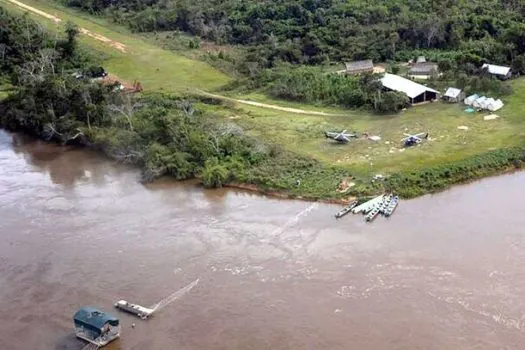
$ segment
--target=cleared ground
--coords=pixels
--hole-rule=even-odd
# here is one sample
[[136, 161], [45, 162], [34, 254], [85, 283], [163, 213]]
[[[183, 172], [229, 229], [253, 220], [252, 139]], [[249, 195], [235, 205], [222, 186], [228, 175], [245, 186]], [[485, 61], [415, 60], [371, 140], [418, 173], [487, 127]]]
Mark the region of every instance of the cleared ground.
[[[326, 163], [351, 168], [354, 174], [367, 175], [422, 167], [457, 160], [498, 148], [521, 144], [525, 139], [525, 118], [523, 114], [525, 90], [525, 79], [512, 80], [514, 94], [505, 100], [506, 106], [496, 113], [502, 118], [485, 122], [482, 117], [488, 113], [465, 113], [462, 105], [437, 102], [408, 109], [399, 115], [391, 116], [378, 116], [363, 112], [321, 107], [273, 100], [261, 94], [230, 96], [246, 103], [235, 103], [237, 108], [201, 105], [219, 116], [243, 125], [249, 132], [298, 153], [312, 156]], [[177, 92], [203, 90], [208, 92], [219, 91], [222, 86], [230, 81], [229, 77], [205, 63], [187, 58], [159, 47], [104, 19], [91, 17], [49, 2], [25, 0], [22, 2], [63, 20], [59, 23], [34, 13], [30, 15], [49, 28], [54, 29], [70, 20], [91, 33], [96, 34], [123, 45], [124, 50], [108, 45], [95, 36], [82, 36], [82, 42], [104, 53], [106, 67], [114, 74], [128, 81], [139, 80], [147, 91]], [[381, 137], [380, 142], [361, 139], [346, 145], [339, 145], [324, 137], [324, 131], [343, 129]], [[429, 132], [431, 139], [420, 146], [404, 150], [400, 145], [405, 132], [414, 133]], [[8, 0], [0, 0], [0, 5], [19, 12], [24, 11]], [[468, 127], [468, 130], [459, 130], [459, 126]], [[255, 101], [262, 105], [247, 104]], [[298, 113], [298, 109], [310, 114]]]
[[[159, 48], [100, 18], [89, 17], [58, 6], [50, 2], [24, 0], [20, 3], [46, 13], [49, 16], [44, 16], [40, 13], [30, 12], [30, 16], [49, 29], [61, 29], [67, 21], [72, 21], [84, 30], [85, 35], [81, 35], [81, 42], [103, 53], [105, 60], [105, 67], [114, 74], [128, 81], [139, 80], [145, 89], [180, 92], [189, 88], [198, 88], [208, 90], [215, 90], [229, 82], [230, 78], [203, 62], [191, 60], [187, 58]], [[10, 0], [0, 0], [0, 5], [16, 12], [27, 12], [28, 8], [22, 9], [15, 3]], [[108, 38], [109, 43], [102, 38]]]

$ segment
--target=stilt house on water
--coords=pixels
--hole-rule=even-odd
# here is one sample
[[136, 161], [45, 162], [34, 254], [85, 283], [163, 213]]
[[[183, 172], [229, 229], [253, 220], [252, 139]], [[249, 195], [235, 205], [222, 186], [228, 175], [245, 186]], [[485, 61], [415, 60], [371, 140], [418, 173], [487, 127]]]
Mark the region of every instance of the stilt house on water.
[[120, 336], [120, 326], [119, 319], [109, 314], [92, 307], [83, 307], [73, 316], [76, 336], [79, 338], [89, 342], [99, 347], [103, 347]]
[[435, 90], [405, 78], [392, 74], [386, 73], [381, 80], [383, 87], [388, 90], [402, 92], [406, 94], [410, 99], [410, 103], [415, 104], [438, 99], [439, 92]]

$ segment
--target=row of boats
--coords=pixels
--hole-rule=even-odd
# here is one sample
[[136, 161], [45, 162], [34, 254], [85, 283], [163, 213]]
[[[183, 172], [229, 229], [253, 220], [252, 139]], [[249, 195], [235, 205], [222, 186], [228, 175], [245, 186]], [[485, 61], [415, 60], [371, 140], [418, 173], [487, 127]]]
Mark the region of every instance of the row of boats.
[[396, 209], [399, 203], [399, 197], [392, 194], [386, 194], [377, 197], [360, 205], [358, 200], [351, 202], [348, 206], [344, 208], [335, 215], [337, 219], [342, 217], [351, 212], [355, 214], [360, 213], [364, 214], [366, 222], [371, 222], [380, 214], [385, 215], [383, 216], [388, 217], [392, 215]]

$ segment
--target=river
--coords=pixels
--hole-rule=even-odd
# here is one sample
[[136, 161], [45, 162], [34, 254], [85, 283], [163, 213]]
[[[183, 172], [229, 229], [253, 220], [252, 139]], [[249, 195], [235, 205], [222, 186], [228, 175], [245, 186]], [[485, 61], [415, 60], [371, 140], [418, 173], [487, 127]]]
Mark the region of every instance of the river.
[[[84, 346], [73, 335], [72, 316], [81, 306], [92, 305], [120, 316], [122, 336], [107, 349], [373, 349], [521, 349], [525, 338], [525, 172], [491, 178], [434, 195], [402, 202], [393, 217], [366, 224], [360, 216], [350, 216], [337, 221], [333, 217], [339, 206], [280, 200], [229, 190], [203, 190], [193, 183], [179, 183], [166, 180], [143, 186], [135, 169], [119, 165], [89, 151], [60, 147], [0, 131], [0, 337], [3, 349], [80, 349]], [[199, 277], [199, 285], [145, 322], [113, 309], [114, 301], [124, 299], [147, 306], [155, 303]]]

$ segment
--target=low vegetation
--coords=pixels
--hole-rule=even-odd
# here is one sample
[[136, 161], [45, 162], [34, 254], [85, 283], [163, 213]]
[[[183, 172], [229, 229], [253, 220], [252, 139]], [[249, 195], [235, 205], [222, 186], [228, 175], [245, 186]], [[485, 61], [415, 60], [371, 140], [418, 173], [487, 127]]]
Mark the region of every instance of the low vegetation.
[[[507, 106], [499, 112], [501, 118], [491, 122], [483, 122], [478, 115], [466, 115], [459, 106], [436, 103], [417, 108], [411, 108], [399, 115], [382, 113], [402, 107], [404, 97], [384, 94], [378, 99], [373, 88], [377, 80], [372, 76], [352, 77], [327, 74], [319, 67], [290, 67], [277, 62], [273, 68], [254, 69], [253, 74], [241, 77], [232, 93], [242, 93], [241, 98], [276, 104], [269, 96], [282, 99], [279, 105], [328, 112], [334, 115], [318, 116], [263, 109], [187, 94], [180, 96], [181, 87], [199, 87], [216, 90], [218, 82], [226, 83], [229, 79], [201, 80], [202, 70], [195, 69], [195, 86], [183, 63], [183, 70], [176, 70], [179, 57], [128, 34], [108, 29], [100, 18], [92, 22], [82, 17], [77, 21], [90, 30], [96, 30], [127, 45], [128, 54], [103, 47], [93, 38], [82, 36], [80, 42], [103, 54], [97, 58], [87, 54], [77, 42], [75, 26], [68, 26], [69, 35], [49, 35], [26, 18], [11, 16], [2, 11], [2, 20], [10, 24], [0, 34], [0, 43], [9, 49], [11, 62], [3, 61], [2, 73], [13, 86], [8, 97], [0, 106], [1, 124], [6, 127], [25, 130], [47, 139], [96, 147], [115, 159], [136, 164], [142, 168], [145, 181], [167, 174], [179, 179], [198, 177], [207, 186], [216, 187], [234, 183], [251, 184], [266, 192], [283, 192], [296, 197], [322, 199], [371, 194], [390, 189], [409, 197], [440, 190], [447, 186], [521, 166], [525, 126], [521, 113], [525, 91], [524, 81], [520, 79], [505, 83], [489, 78], [474, 65], [464, 64], [460, 55], [449, 58], [454, 63], [442, 78], [427, 83], [440, 89], [450, 85], [464, 86], [467, 91], [484, 92], [493, 96], [503, 96]], [[101, 63], [129, 82], [139, 76], [147, 80], [145, 96], [135, 96], [116, 93], [113, 86], [73, 78], [72, 73]], [[361, 139], [346, 145], [337, 145], [322, 136], [325, 130], [342, 128], [382, 136], [380, 143]], [[400, 140], [404, 132], [430, 131], [432, 140], [418, 147], [401, 152]], [[372, 174], [386, 174], [386, 182], [370, 182]], [[335, 190], [343, 179], [352, 186], [341, 193]], [[155, 55], [157, 68], [141, 63]], [[58, 15], [65, 20], [74, 16], [58, 8]], [[210, 53], [217, 60], [228, 60], [228, 54]], [[416, 55], [421, 51], [406, 48], [399, 54]], [[318, 105], [340, 105], [354, 110], [323, 107]], [[195, 47], [190, 50], [198, 50], [202, 42], [189, 38]], [[368, 114], [366, 109], [376, 109], [381, 115]], [[460, 125], [469, 126], [469, 131], [457, 131]], [[423, 52], [428, 55], [439, 52], [432, 48]], [[168, 66], [173, 77], [178, 79], [166, 79]], [[22, 33], [25, 27], [30, 28], [31, 36]], [[318, 107], [306, 106], [301, 103], [315, 103]], [[255, 89], [262, 93], [246, 93]], [[380, 103], [385, 100], [390, 102], [384, 106]], [[459, 68], [463, 74], [453, 73]]]

